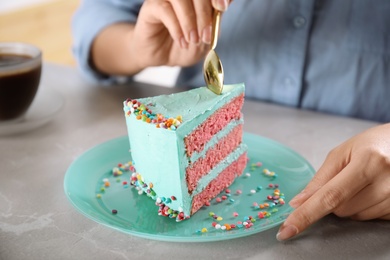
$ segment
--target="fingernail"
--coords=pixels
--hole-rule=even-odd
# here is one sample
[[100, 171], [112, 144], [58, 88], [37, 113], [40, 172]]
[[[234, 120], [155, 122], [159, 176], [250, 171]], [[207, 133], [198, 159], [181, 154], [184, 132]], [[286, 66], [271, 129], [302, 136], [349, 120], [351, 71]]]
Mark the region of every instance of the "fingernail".
[[210, 44], [211, 42], [211, 36], [212, 30], [212, 26], [207, 26], [203, 29], [202, 36], [202, 41], [206, 44]]
[[293, 225], [288, 225], [286, 226], [282, 225], [279, 231], [276, 236], [277, 240], [280, 241], [284, 241], [293, 237], [294, 236], [298, 234], [298, 228]]
[[199, 39], [198, 34], [196, 30], [191, 30], [190, 35], [190, 42], [194, 43], [198, 43]]
[[218, 10], [223, 12], [224, 10], [225, 12], [228, 7], [228, 0], [217, 0], [215, 4], [216, 4], [215, 8], [218, 9]]
[[186, 49], [188, 48], [188, 44], [184, 37], [181, 37], [180, 40], [180, 47]]

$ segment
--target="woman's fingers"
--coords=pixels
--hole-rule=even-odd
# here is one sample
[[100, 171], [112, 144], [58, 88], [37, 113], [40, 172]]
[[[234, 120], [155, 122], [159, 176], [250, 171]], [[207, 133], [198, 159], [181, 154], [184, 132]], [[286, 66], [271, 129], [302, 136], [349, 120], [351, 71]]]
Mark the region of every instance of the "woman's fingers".
[[175, 13], [175, 11], [169, 2], [164, 2], [164, 3], [158, 6], [161, 19], [161, 22], [164, 24], [172, 38], [181, 48], [188, 48], [188, 43], [186, 39], [177, 17]]
[[222, 12], [226, 11], [230, 2], [229, 0], [196, 0], [192, 1], [186, 0], [169, 0], [174, 10], [181, 27], [184, 37], [187, 43], [197, 44], [201, 41], [208, 43], [211, 38], [211, 26], [213, 7]]
[[[211, 29], [213, 7], [221, 11], [225, 11], [230, 3], [230, 0], [149, 0], [144, 2], [143, 6], [148, 14], [145, 15], [149, 21], [148, 26], [159, 26], [159, 22], [165, 26], [174, 41], [182, 48], [187, 49], [191, 43], [197, 45], [201, 42], [209, 44], [211, 40], [212, 27]], [[159, 30], [151, 30], [155, 32]]]
[[316, 192], [336, 175], [344, 169], [344, 167], [349, 163], [349, 158], [344, 159], [343, 156], [346, 153], [340, 150], [344, 149], [340, 146], [331, 151], [326, 158], [324, 162], [313, 178], [308, 184], [303, 191], [293, 198], [289, 203], [293, 208], [297, 208], [301, 205]]
[[[385, 198], [383, 192], [385, 189], [381, 183], [374, 183], [367, 186], [352, 198], [348, 201], [345, 202], [335, 209], [333, 213], [340, 217], [352, 217], [350, 218], [365, 220], [371, 218], [377, 218], [382, 216], [386, 212], [383, 206], [387, 203], [384, 202]], [[377, 210], [383, 210], [382, 213]], [[390, 213], [390, 209], [388, 211], [387, 213]], [[344, 188], [349, 188], [348, 186]]]
[[213, 9], [211, 5], [210, 4], [210, 0], [197, 0], [195, 1], [194, 2], [194, 6], [197, 17], [197, 23], [198, 33], [200, 40], [204, 43], [209, 44], [211, 41], [211, 36], [212, 30], [211, 26], [212, 20], [212, 15]]
[[361, 211], [356, 212], [355, 214], [351, 215], [351, 219], [363, 221], [373, 219], [390, 219], [390, 198], [385, 198], [387, 199], [384, 199], [378, 203]]
[[[197, 25], [197, 19], [198, 19], [193, 2], [188, 0], [169, 0], [168, 2], [171, 4], [181, 28], [185, 39], [189, 43], [195, 43], [195, 44], [199, 42], [199, 37]], [[202, 2], [204, 1], [199, 1]]]
[[227, 0], [212, 0], [212, 4], [214, 8], [222, 12], [226, 11], [228, 7], [228, 6], [231, 1]]
[[379, 219], [386, 220], [390, 220], [390, 214], [386, 214], [388, 215], [385, 215], [379, 218]]
[[[168, 36], [179, 46], [183, 48], [189, 47], [186, 40], [185, 40], [183, 32], [174, 10], [171, 4], [167, 1], [154, 1], [150, 0], [144, 2], [141, 8], [137, 23], [135, 28], [137, 35], [137, 39], [142, 38], [144, 42], [148, 41], [152, 43], [162, 43], [163, 40], [167, 42], [166, 35], [162, 32], [168, 32]], [[142, 44], [143, 51], [144, 50], [153, 45], [151, 44], [148, 45]]]
[[290, 203], [296, 210], [289, 216], [281, 227], [277, 237], [280, 240], [285, 240], [301, 232], [310, 225], [324, 216], [332, 212], [341, 217], [350, 217], [357, 220], [382, 219], [390, 219], [390, 163], [389, 156], [390, 124], [385, 124], [368, 130], [356, 136], [330, 152], [324, 163], [313, 179], [307, 186], [303, 192], [295, 197]]
[[[135, 40], [133, 44], [129, 49], [138, 54], [142, 53], [142, 55], [137, 55], [137, 66], [143, 68], [150, 66], [168, 65], [169, 66], [190, 66], [200, 61], [204, 56], [209, 47], [208, 45], [211, 41], [211, 37], [212, 31], [211, 26], [213, 9], [212, 0], [145, 0], [142, 5], [132, 36]], [[221, 3], [226, 3], [226, 1], [221, 1]], [[230, 4], [229, 0], [226, 5]]]
[[350, 164], [338, 174], [319, 189], [300, 206], [288, 217], [279, 230], [277, 237], [278, 240], [285, 240], [290, 238], [301, 232], [316, 221], [332, 212], [340, 205], [350, 199], [367, 185], [367, 181], [360, 179], [356, 180], [354, 173], [357, 169], [356, 165]]

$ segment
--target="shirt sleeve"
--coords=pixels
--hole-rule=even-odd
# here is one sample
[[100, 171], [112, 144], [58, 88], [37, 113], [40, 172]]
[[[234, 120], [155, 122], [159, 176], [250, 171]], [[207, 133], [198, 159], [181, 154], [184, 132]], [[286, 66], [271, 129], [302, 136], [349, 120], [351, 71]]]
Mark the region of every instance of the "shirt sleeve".
[[[82, 74], [89, 80], [93, 82], [98, 82], [104, 85], [108, 85], [117, 81], [117, 77], [103, 74], [93, 68], [90, 63], [90, 51], [92, 43], [96, 36], [106, 27], [115, 23], [124, 22], [135, 23], [141, 6], [143, 1], [137, 0], [83, 0], [80, 5], [73, 18], [72, 23], [73, 42], [72, 51], [76, 59], [79, 68]], [[120, 80], [124, 80], [122, 76]]]

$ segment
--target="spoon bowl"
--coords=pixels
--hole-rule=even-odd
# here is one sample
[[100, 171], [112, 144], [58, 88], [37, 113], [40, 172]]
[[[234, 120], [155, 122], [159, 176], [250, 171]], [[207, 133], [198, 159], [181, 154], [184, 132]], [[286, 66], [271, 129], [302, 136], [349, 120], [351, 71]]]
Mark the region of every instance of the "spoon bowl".
[[216, 50], [211, 49], [208, 53], [205, 59], [203, 67], [205, 81], [207, 85], [207, 88], [213, 92], [218, 95], [222, 93], [223, 87], [224, 76], [223, 67], [218, 55], [215, 51]]
[[214, 12], [212, 28], [212, 35], [211, 48], [206, 57], [203, 65], [203, 69], [204, 77], [206, 84], [207, 88], [216, 94], [219, 95], [222, 93], [224, 80], [224, 76], [223, 67], [220, 59], [214, 49], [216, 48], [219, 31], [220, 22], [221, 16], [221, 12], [216, 10]]

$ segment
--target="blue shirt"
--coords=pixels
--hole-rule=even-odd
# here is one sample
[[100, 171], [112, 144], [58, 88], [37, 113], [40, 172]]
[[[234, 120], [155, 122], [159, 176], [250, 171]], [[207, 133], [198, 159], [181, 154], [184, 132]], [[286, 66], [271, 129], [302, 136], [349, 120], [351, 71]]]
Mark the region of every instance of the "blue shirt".
[[[383, 122], [390, 122], [390, 0], [376, 0], [375, 4], [367, 0], [235, 0], [223, 15], [220, 36], [216, 50], [222, 61], [225, 73], [225, 84], [244, 82], [246, 86], [246, 97], [301, 108]], [[116, 22], [135, 22], [143, 0], [84, 0], [74, 17], [73, 26], [75, 40], [74, 51], [82, 71], [92, 79], [109, 82], [114, 79], [98, 73], [89, 66], [88, 59], [91, 44], [96, 34], [106, 26]], [[198, 87], [205, 84], [202, 72], [202, 61], [197, 65], [182, 69], [178, 78], [178, 85]]]

